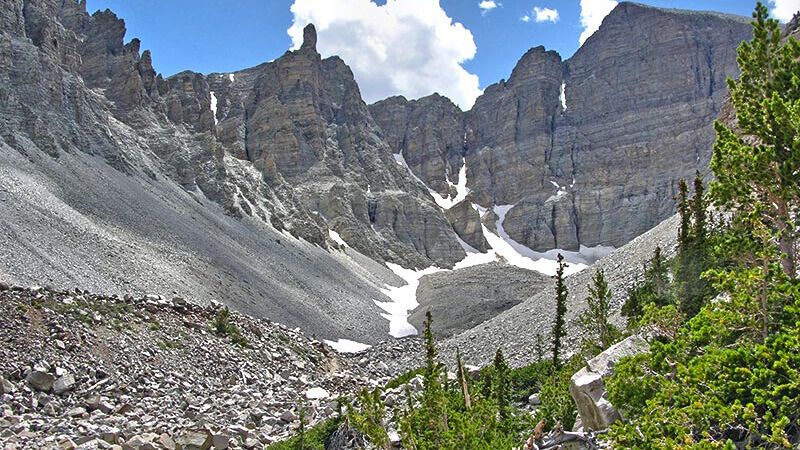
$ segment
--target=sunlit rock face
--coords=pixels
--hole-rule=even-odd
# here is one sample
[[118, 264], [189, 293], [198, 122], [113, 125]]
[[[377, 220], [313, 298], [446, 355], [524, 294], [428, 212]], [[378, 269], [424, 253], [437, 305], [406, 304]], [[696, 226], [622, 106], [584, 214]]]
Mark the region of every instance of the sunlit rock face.
[[[446, 189], [462, 154], [466, 157], [469, 200], [482, 206], [513, 205], [502, 225], [511, 238], [539, 251], [555, 248], [576, 250], [581, 246], [608, 245], [618, 247], [649, 229], [674, 212], [674, 198], [678, 179], [693, 177], [695, 171], [707, 172], [714, 135], [712, 124], [722, 106], [726, 90], [725, 78], [737, 76], [736, 47], [751, 34], [748, 19], [732, 15], [664, 9], [624, 2], [619, 4], [571, 59], [563, 62], [558, 54], [536, 46], [519, 60], [509, 79], [489, 86], [468, 113], [430, 106], [443, 102], [436, 96], [415, 101], [393, 98], [371, 105], [370, 110], [384, 130], [394, 151], [403, 153], [414, 173], [439, 193]], [[408, 119], [421, 116], [451, 125], [434, 134]], [[459, 147], [458, 136], [465, 138], [462, 153], [451, 150]]]

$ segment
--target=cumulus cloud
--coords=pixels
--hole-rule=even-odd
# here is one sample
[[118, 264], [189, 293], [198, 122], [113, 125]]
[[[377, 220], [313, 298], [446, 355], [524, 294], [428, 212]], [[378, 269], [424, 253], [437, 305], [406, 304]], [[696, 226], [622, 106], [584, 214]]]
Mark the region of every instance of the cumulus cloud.
[[369, 0], [295, 0], [290, 9], [293, 15], [293, 24], [287, 31], [296, 50], [302, 43], [302, 30], [309, 23], [315, 23], [318, 35], [318, 51], [324, 56], [338, 55], [351, 67], [365, 100], [369, 103], [394, 95], [403, 95], [409, 98], [417, 98], [437, 92], [448, 97], [465, 110], [470, 108], [480, 93], [478, 76], [467, 72], [460, 64], [475, 57], [476, 49], [472, 33], [461, 24], [453, 21], [440, 6], [438, 0], [390, 0], [380, 6]]
[[580, 0], [581, 11], [580, 16], [581, 25], [584, 29], [579, 38], [579, 43], [582, 45], [600, 26], [603, 20], [616, 6], [618, 2], [611, 0]]
[[556, 23], [559, 19], [559, 13], [556, 9], [552, 9], [544, 7], [537, 7], [539, 6], [533, 8], [533, 12], [532, 16], [527, 15], [523, 16], [523, 21], [528, 22], [532, 17], [534, 21], [538, 23], [547, 22], [551, 22]]
[[789, 22], [796, 12], [800, 11], [800, 0], [769, 0], [769, 2], [773, 8], [772, 8], [771, 12], [773, 16], [782, 22]]
[[492, 0], [482, 0], [478, 5], [481, 10], [481, 14], [484, 15], [489, 11], [503, 5]]

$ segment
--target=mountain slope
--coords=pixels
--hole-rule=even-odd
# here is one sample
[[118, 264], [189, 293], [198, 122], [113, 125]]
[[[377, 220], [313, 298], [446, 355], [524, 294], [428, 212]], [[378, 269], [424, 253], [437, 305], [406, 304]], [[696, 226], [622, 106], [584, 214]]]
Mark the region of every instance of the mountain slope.
[[752, 34], [747, 18], [717, 13], [673, 10], [622, 2], [607, 16], [599, 30], [567, 61], [542, 47], [533, 48], [522, 57], [509, 78], [488, 87], [469, 112], [461, 113], [447, 100], [437, 95], [413, 101], [395, 97], [369, 106], [372, 114], [383, 128], [395, 153], [402, 153], [416, 175], [444, 197], [460, 179], [459, 168], [466, 162], [466, 185], [470, 190], [469, 200], [485, 208], [513, 204], [503, 225], [511, 238], [539, 252], [557, 248], [573, 250], [600, 245], [619, 247], [673, 214], [677, 180], [693, 176], [695, 170], [707, 171], [714, 134], [712, 125], [726, 94], [725, 78], [738, 75], [735, 48]]

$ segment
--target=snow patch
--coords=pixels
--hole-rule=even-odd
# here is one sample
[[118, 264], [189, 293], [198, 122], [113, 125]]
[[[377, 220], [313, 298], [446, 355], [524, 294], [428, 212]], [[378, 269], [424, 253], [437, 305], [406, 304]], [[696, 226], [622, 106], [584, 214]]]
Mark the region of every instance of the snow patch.
[[[484, 227], [484, 233], [488, 242], [495, 250], [497, 254], [504, 257], [508, 263], [525, 269], [532, 270], [548, 275], [555, 275], [558, 265], [557, 260], [546, 257], [546, 254], [536, 252], [526, 246], [515, 241], [504, 230], [503, 226], [507, 213], [516, 205], [500, 205], [493, 208], [498, 217], [496, 224], [497, 234], [493, 233]], [[569, 275], [580, 271], [586, 268], [588, 264], [574, 262], [567, 265], [564, 275]], [[549, 251], [557, 254], [562, 251], [557, 249]]]
[[417, 331], [408, 321], [409, 313], [419, 305], [416, 299], [416, 291], [419, 284], [419, 280], [422, 276], [441, 271], [442, 269], [432, 266], [422, 270], [406, 269], [394, 263], [386, 263], [387, 267], [399, 277], [407, 282], [401, 286], [393, 286], [388, 284], [381, 291], [392, 301], [384, 302], [373, 300], [376, 305], [386, 312], [381, 315], [390, 322], [390, 335], [397, 338], [416, 335]]
[[589, 247], [581, 245], [578, 252], [559, 249], [555, 249], [544, 252], [534, 252], [534, 254], [538, 255], [542, 258], [553, 259], [557, 258], [558, 253], [561, 253], [565, 260], [569, 263], [590, 265], [616, 250], [616, 247], [597, 245], [599, 246]]
[[564, 82], [563, 81], [561, 86], [560, 93], [560, 99], [563, 111], [567, 109], [566, 97], [565, 92], [566, 83]]
[[333, 230], [329, 230], [329, 235], [332, 240], [333, 240], [338, 244], [345, 247], [349, 247], [349, 246], [341, 237], [337, 232]]
[[430, 190], [430, 193], [439, 206], [446, 210], [452, 208], [452, 207], [465, 199], [469, 193], [469, 190], [466, 185], [467, 181], [466, 172], [467, 168], [465, 159], [462, 160], [462, 165], [459, 172], [458, 184], [453, 184], [446, 173], [445, 175], [447, 184], [456, 189], [456, 196], [451, 198], [445, 198], [436, 192]]
[[315, 387], [307, 390], [305, 394], [305, 397], [310, 400], [318, 399], [322, 399], [330, 397], [330, 394], [324, 389], [319, 387]]
[[234, 74], [230, 73], [232, 74], [229, 74], [229, 78], [230, 82], [234, 82], [235, 78]]
[[211, 110], [213, 114], [214, 122], [216, 124], [218, 123], [217, 116], [217, 109], [218, 101], [215, 95], [215, 91], [210, 91], [211, 102], [210, 107]]
[[324, 342], [331, 347], [336, 351], [340, 353], [358, 353], [369, 349], [372, 345], [365, 344], [350, 340], [346, 339], [338, 339], [338, 341], [325, 340]]

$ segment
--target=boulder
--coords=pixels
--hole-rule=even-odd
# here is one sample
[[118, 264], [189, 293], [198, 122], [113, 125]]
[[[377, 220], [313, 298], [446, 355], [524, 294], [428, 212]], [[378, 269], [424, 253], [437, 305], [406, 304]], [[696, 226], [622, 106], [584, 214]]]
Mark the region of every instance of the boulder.
[[572, 376], [569, 391], [577, 407], [584, 429], [599, 430], [605, 429], [622, 418], [621, 414], [608, 400], [604, 380], [614, 373], [616, 364], [623, 358], [635, 356], [648, 351], [649, 345], [640, 335], [634, 335], [612, 346], [588, 362], [586, 366]]
[[190, 429], [185, 431], [175, 439], [175, 443], [185, 450], [206, 450], [212, 447], [213, 437], [211, 433], [204, 429]]
[[54, 383], [56, 380], [55, 376], [45, 371], [37, 369], [35, 369], [26, 376], [26, 381], [30, 387], [38, 391], [49, 392], [53, 387]]
[[73, 375], [69, 373], [66, 373], [55, 381], [52, 386], [54, 393], [59, 395], [67, 392], [72, 390], [76, 386], [76, 381]]
[[10, 394], [16, 391], [14, 384], [5, 378], [1, 376], [0, 377], [0, 394]]

